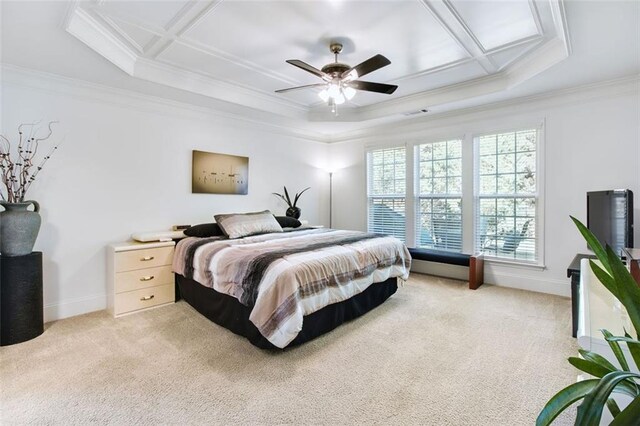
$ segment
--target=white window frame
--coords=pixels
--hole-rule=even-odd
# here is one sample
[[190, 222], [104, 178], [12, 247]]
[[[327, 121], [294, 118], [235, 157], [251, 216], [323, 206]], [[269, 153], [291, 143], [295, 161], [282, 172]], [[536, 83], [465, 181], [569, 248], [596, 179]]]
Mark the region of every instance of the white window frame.
[[469, 130], [481, 128], [478, 132], [462, 133], [455, 132], [435, 132], [425, 137], [414, 135], [409, 136], [401, 141], [397, 139], [365, 145], [364, 153], [365, 175], [364, 189], [366, 208], [366, 225], [369, 229], [369, 210], [368, 155], [373, 150], [404, 147], [406, 159], [405, 218], [405, 236], [408, 246], [413, 247], [417, 244], [415, 228], [417, 218], [416, 201], [419, 195], [415, 180], [415, 153], [417, 145], [456, 139], [462, 140], [463, 171], [462, 176], [462, 253], [474, 253], [476, 248], [477, 228], [477, 172], [479, 157], [477, 150], [476, 138], [486, 135], [520, 131], [527, 129], [536, 129], [538, 134], [536, 158], [537, 176], [536, 235], [538, 256], [537, 261], [526, 261], [488, 256], [485, 260], [489, 263], [494, 263], [506, 266], [523, 267], [541, 270], [545, 268], [545, 178], [545, 118], [534, 120], [509, 120], [516, 124], [506, 127], [484, 126], [480, 124], [468, 126]]
[[[411, 149], [415, 155], [413, 160], [414, 168], [412, 173], [414, 193], [413, 197], [414, 201], [413, 212], [413, 219], [414, 227], [417, 227], [420, 216], [420, 201], [423, 199], [431, 200], [450, 199], [460, 199], [461, 203], [460, 220], [461, 233], [460, 238], [460, 251], [450, 250], [448, 251], [460, 253], [465, 251], [465, 192], [464, 177], [465, 173], [464, 168], [464, 146], [466, 142], [463, 136], [455, 138], [446, 138], [438, 140], [428, 141], [416, 142], [411, 145]], [[419, 150], [421, 146], [426, 145], [446, 142], [457, 141], [460, 143], [460, 179], [461, 181], [459, 194], [447, 194], [449, 193], [423, 195], [420, 190], [420, 159]], [[418, 234], [418, 230], [414, 228], [413, 246], [419, 247]]]
[[[414, 238], [412, 233], [410, 233], [408, 220], [407, 219], [410, 213], [409, 207], [410, 194], [410, 187], [408, 186], [410, 169], [409, 154], [410, 148], [405, 144], [392, 144], [394, 145], [375, 146], [367, 147], [365, 151], [365, 166], [366, 170], [365, 181], [366, 207], [367, 216], [366, 221], [368, 233], [371, 229], [370, 214], [370, 202], [372, 198], [384, 198], [389, 199], [404, 198], [405, 208], [405, 243], [410, 246], [409, 241], [413, 241]], [[392, 150], [402, 148], [405, 150], [405, 188], [404, 195], [396, 194], [372, 195], [370, 192], [371, 188], [370, 179], [373, 163], [369, 163], [369, 158], [374, 151], [385, 150]]]
[[472, 134], [473, 153], [473, 246], [475, 251], [478, 237], [479, 182], [479, 168], [480, 164], [479, 147], [478, 139], [483, 136], [522, 131], [529, 129], [533, 129], [537, 130], [536, 153], [536, 207], [535, 212], [536, 222], [535, 232], [537, 259], [532, 261], [515, 259], [509, 259], [485, 254], [485, 259], [490, 262], [518, 266], [527, 266], [541, 269], [545, 269], [545, 260], [544, 215], [545, 209], [544, 205], [545, 185], [544, 157], [545, 149], [545, 123], [544, 120], [532, 124], [526, 125], [526, 124], [505, 128], [501, 128]]

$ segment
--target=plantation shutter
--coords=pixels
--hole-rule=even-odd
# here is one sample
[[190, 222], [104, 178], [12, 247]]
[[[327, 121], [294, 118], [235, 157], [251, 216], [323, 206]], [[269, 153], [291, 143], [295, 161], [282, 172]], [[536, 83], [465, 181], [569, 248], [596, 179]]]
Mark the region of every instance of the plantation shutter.
[[367, 186], [368, 208], [368, 231], [374, 233], [388, 234], [396, 237], [406, 242], [406, 151], [405, 147], [395, 147], [368, 151], [367, 156]]

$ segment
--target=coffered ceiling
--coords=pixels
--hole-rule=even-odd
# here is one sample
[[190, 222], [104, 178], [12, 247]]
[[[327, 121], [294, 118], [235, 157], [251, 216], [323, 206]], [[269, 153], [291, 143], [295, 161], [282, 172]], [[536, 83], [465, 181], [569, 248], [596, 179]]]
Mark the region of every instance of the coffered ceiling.
[[[64, 24], [67, 31], [130, 76], [259, 110], [305, 121], [360, 122], [413, 113], [420, 110], [513, 88], [568, 57], [571, 53], [562, 0], [467, 1], [463, 0], [409, 0], [363, 1], [334, 0], [312, 1], [239, 1], [235, 0], [187, 1], [129, 1], [99, 0], [73, 3]], [[365, 80], [399, 85], [394, 95], [359, 92], [352, 101], [340, 107], [337, 117], [320, 100], [316, 88], [276, 94], [276, 89], [322, 82], [316, 77], [284, 62], [288, 59], [299, 59], [318, 68], [334, 60], [329, 48], [330, 42], [340, 42], [345, 46], [339, 60], [353, 66], [377, 54], [385, 55], [392, 63], [368, 75]]]

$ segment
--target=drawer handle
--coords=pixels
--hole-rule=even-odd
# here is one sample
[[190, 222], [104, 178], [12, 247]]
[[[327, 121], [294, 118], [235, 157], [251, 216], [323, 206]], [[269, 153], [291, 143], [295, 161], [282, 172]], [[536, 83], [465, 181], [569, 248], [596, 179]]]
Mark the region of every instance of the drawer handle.
[[154, 256], [146, 256], [140, 259], [142, 261], [149, 261], [154, 259]]
[[141, 276], [140, 281], [149, 281], [154, 279], [154, 276], [144, 276], [146, 277], [142, 277]]
[[150, 300], [154, 298], [154, 295], [149, 295], [151, 296], [145, 296], [139, 299], [142, 301], [145, 301]]

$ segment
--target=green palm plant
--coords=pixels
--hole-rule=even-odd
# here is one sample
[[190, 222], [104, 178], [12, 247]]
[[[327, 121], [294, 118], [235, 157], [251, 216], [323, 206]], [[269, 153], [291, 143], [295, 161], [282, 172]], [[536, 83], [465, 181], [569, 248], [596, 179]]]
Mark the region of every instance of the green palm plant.
[[[637, 337], [633, 338], [625, 329], [625, 336], [613, 336], [608, 330], [601, 330], [620, 366], [619, 368], [597, 353], [583, 350], [578, 351], [582, 357], [569, 357], [569, 363], [596, 378], [577, 382], [565, 388], [552, 397], [540, 413], [536, 422], [537, 426], [549, 425], [558, 415], [574, 403], [582, 400], [577, 410], [575, 425], [599, 425], [605, 405], [614, 417], [611, 425], [640, 425], [640, 374], [631, 371], [629, 364], [622, 350], [621, 343], [626, 344], [636, 369], [640, 369], [640, 341], [636, 338], [640, 335], [640, 288], [615, 252], [608, 246], [604, 248], [586, 226], [576, 219], [571, 217], [582, 235], [595, 253], [602, 266], [590, 260], [590, 265], [595, 275], [600, 281], [621, 303], [626, 309]], [[631, 403], [622, 410], [611, 397], [612, 393], [620, 393], [632, 397]]]

